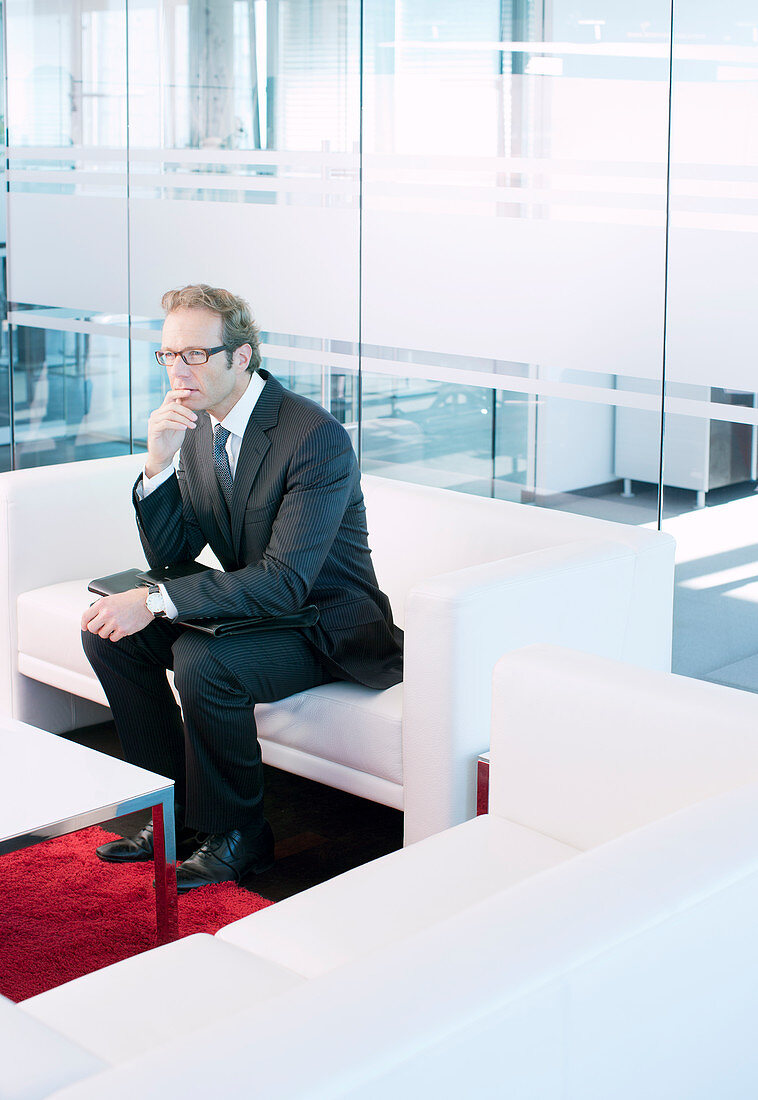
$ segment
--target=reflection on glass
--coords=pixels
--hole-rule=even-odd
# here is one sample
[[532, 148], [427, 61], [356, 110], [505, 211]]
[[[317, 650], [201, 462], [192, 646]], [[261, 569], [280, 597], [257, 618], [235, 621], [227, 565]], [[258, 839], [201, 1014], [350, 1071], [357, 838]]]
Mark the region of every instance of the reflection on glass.
[[397, 478], [459, 489], [484, 495], [491, 494], [494, 416], [495, 411], [494, 392], [489, 389], [423, 380], [395, 378], [364, 373], [362, 378], [361, 453], [362, 465], [365, 470]]
[[17, 468], [130, 453], [128, 412], [128, 366], [125, 341], [75, 332], [64, 332], [28, 326], [15, 326], [13, 406], [16, 463]]
[[8, 37], [8, 125], [10, 146], [61, 147], [102, 145], [120, 149], [126, 143], [126, 10], [124, 0], [100, 0], [98, 4], [72, 5], [64, 0], [8, 0], [5, 6]]

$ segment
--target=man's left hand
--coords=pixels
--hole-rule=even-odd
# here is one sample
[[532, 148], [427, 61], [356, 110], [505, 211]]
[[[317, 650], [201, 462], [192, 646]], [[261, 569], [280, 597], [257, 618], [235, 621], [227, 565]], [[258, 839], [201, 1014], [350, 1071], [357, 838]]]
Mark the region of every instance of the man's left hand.
[[147, 588], [142, 587], [126, 592], [103, 597], [85, 610], [81, 622], [82, 629], [101, 636], [115, 642], [140, 631], [152, 622], [154, 617], [146, 606]]

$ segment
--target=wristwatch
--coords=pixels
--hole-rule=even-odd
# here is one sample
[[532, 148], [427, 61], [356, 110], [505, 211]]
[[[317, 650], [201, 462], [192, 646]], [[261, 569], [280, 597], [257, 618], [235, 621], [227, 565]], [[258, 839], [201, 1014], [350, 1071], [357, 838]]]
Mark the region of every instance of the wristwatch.
[[148, 589], [148, 594], [145, 601], [147, 609], [152, 613], [154, 617], [166, 617], [165, 603], [163, 595], [158, 584], [151, 584]]

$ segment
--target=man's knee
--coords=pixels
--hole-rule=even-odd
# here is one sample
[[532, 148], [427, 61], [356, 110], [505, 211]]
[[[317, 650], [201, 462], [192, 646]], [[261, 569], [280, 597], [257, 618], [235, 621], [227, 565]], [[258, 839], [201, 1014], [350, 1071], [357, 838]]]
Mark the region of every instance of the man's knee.
[[95, 670], [102, 668], [123, 667], [124, 661], [135, 661], [148, 667], [156, 664], [165, 669], [166, 663], [161, 660], [161, 656], [141, 633], [125, 637], [115, 642], [83, 629], [82, 634], [82, 645], [86, 656]]
[[92, 665], [106, 661], [109, 655], [109, 650], [113, 648], [113, 643], [97, 634], [93, 633], [88, 630], [82, 630], [82, 644], [85, 654]]

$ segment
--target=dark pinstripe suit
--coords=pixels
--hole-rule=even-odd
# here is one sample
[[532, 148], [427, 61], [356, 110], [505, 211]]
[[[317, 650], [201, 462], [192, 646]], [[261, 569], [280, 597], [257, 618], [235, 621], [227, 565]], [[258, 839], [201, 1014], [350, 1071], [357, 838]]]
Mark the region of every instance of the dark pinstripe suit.
[[[186, 803], [186, 823], [204, 831], [223, 831], [262, 816], [262, 776], [253, 713], [254, 702], [272, 701], [331, 679], [346, 679], [381, 689], [401, 680], [401, 633], [394, 627], [387, 597], [378, 588], [368, 545], [365, 513], [356, 458], [345, 429], [320, 406], [286, 390], [264, 370], [265, 384], [249, 420], [237, 462], [230, 516], [213, 469], [211, 419], [201, 412], [197, 429], [186, 434], [176, 474], [141, 501], [134, 495], [139, 531], [148, 561], [154, 566], [194, 559], [208, 542], [225, 569], [169, 582], [165, 586], [181, 618], [284, 614], [312, 601], [321, 609], [317, 626], [301, 631], [277, 631], [214, 640], [158, 619], [140, 633], [115, 644], [85, 632], [84, 648], [106, 691], [128, 760], [176, 779], [178, 800]], [[162, 670], [172, 667], [184, 714], [184, 727]]]

